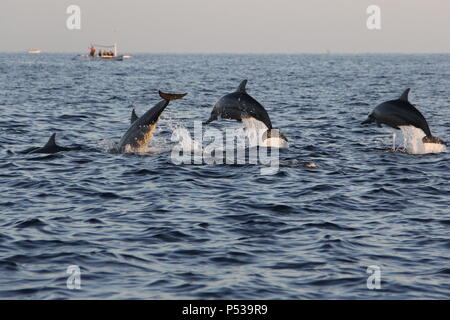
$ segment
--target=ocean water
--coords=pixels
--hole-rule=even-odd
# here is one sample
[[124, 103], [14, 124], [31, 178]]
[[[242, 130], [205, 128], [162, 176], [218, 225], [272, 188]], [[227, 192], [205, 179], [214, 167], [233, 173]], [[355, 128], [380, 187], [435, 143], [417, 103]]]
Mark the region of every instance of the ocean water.
[[[410, 100], [426, 117], [435, 136], [450, 142], [450, 55], [137, 55], [121, 62], [95, 61], [69, 54], [0, 54], [0, 299], [416, 299], [450, 298], [450, 159], [449, 152], [418, 154], [393, 151], [392, 129], [359, 125], [379, 102], [399, 97], [405, 88], [411, 87]], [[265, 106], [273, 123], [289, 140], [289, 147], [279, 149], [280, 168], [274, 175], [261, 175], [261, 164], [174, 164], [170, 154], [176, 144], [172, 136], [193, 134], [194, 121], [207, 121], [213, 105], [221, 96], [234, 90], [243, 79], [248, 79], [247, 91]], [[163, 114], [147, 153], [140, 154], [117, 154], [109, 151], [127, 129], [133, 104], [139, 116], [159, 101], [158, 89], [171, 92], [189, 92], [184, 99], [171, 102]], [[18, 153], [30, 147], [43, 145], [54, 131], [59, 145], [78, 146], [80, 150], [50, 155]], [[378, 266], [381, 273], [381, 289], [368, 290], [368, 266]], [[69, 289], [67, 268], [74, 265], [80, 268], [81, 289]], [[210, 124], [215, 129], [239, 128], [240, 124], [229, 120]]]

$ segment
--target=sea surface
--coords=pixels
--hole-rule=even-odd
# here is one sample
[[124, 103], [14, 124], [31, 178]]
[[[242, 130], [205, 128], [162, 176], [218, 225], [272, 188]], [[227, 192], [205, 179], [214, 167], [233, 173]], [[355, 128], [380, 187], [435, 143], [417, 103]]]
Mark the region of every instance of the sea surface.
[[[450, 55], [137, 55], [120, 62], [91, 60], [74, 54], [2, 54], [0, 61], [0, 299], [423, 299], [450, 299], [450, 151], [417, 155], [392, 150], [392, 128], [360, 125], [374, 107], [384, 101], [398, 98], [406, 88], [411, 88], [410, 100], [426, 117], [435, 136], [450, 142]], [[265, 106], [273, 123], [289, 140], [289, 147], [279, 149], [280, 170], [270, 175], [261, 175], [262, 164], [176, 164], [171, 156], [174, 145], [173, 134], [178, 127], [193, 135], [194, 121], [206, 121], [214, 104], [222, 96], [235, 90], [243, 78], [248, 80], [247, 91]], [[129, 127], [132, 107], [140, 115], [159, 101], [157, 90], [188, 94], [184, 99], [171, 102], [162, 115], [148, 153], [115, 154], [111, 149]], [[51, 155], [19, 153], [27, 148], [44, 145], [55, 131], [57, 144], [80, 149]], [[369, 265], [380, 271], [380, 289], [368, 289]], [[218, 130], [243, 126], [237, 122], [222, 120], [209, 125]], [[80, 290], [77, 286], [76, 267], [80, 270]]]

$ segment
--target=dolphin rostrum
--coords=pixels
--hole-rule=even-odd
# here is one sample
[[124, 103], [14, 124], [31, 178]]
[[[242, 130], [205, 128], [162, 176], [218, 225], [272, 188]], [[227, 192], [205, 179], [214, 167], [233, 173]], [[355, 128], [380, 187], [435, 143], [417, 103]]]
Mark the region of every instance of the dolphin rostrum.
[[233, 119], [239, 121], [252, 118], [260, 121], [264, 123], [268, 130], [265, 134], [266, 138], [277, 135], [286, 141], [288, 140], [282, 133], [274, 129], [272, 134], [272, 124], [269, 115], [263, 106], [246, 92], [246, 88], [247, 80], [243, 80], [235, 92], [226, 95], [219, 99], [219, 101], [214, 106], [209, 119], [203, 124], [207, 124], [220, 118], [229, 119]]
[[134, 110], [133, 110], [130, 121], [131, 121], [131, 125], [121, 139], [118, 145], [118, 149], [121, 153], [125, 151], [126, 146], [129, 146], [131, 150], [138, 150], [148, 145], [153, 136], [153, 134], [156, 128], [157, 122], [161, 114], [168, 105], [170, 101], [183, 98], [188, 93], [182, 94], [172, 94], [159, 91], [159, 95], [163, 100], [150, 109], [140, 117], [137, 116]]
[[375, 108], [365, 121], [360, 124], [367, 124], [375, 122], [380, 128], [382, 123], [400, 131], [400, 126], [413, 126], [420, 129], [425, 133], [425, 137], [422, 139], [423, 143], [434, 143], [447, 145], [446, 143], [439, 138], [433, 136], [426, 120], [419, 110], [414, 107], [408, 100], [408, 96], [410, 89], [408, 88], [402, 94], [399, 99], [387, 101], [380, 104]]

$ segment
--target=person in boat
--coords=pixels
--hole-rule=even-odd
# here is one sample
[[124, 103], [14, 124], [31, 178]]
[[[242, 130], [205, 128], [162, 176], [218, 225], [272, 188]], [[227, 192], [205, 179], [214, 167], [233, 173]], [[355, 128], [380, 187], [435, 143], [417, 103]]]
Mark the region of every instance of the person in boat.
[[92, 57], [96, 56], [95, 55], [96, 49], [93, 45], [91, 45], [90, 50], [90, 54], [88, 54]]
[[102, 57], [102, 54], [103, 56], [102, 50], [99, 50], [98, 56], [101, 57]]

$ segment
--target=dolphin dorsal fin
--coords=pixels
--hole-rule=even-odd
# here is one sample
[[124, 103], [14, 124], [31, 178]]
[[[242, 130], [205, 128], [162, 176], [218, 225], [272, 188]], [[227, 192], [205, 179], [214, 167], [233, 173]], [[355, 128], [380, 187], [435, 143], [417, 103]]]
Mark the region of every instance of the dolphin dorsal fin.
[[132, 110], [130, 121], [132, 125], [139, 117], [136, 115], [135, 109]]
[[236, 91], [238, 92], [245, 93], [246, 93], [246, 90], [247, 80], [243, 80], [238, 87]]
[[407, 102], [408, 102], [408, 93], [409, 95], [410, 88], [409, 88], [405, 90], [402, 94], [399, 99], [400, 100]]
[[48, 141], [44, 147], [51, 147], [56, 146], [56, 140], [55, 142], [56, 133], [53, 133], [51, 137], [50, 137]]

